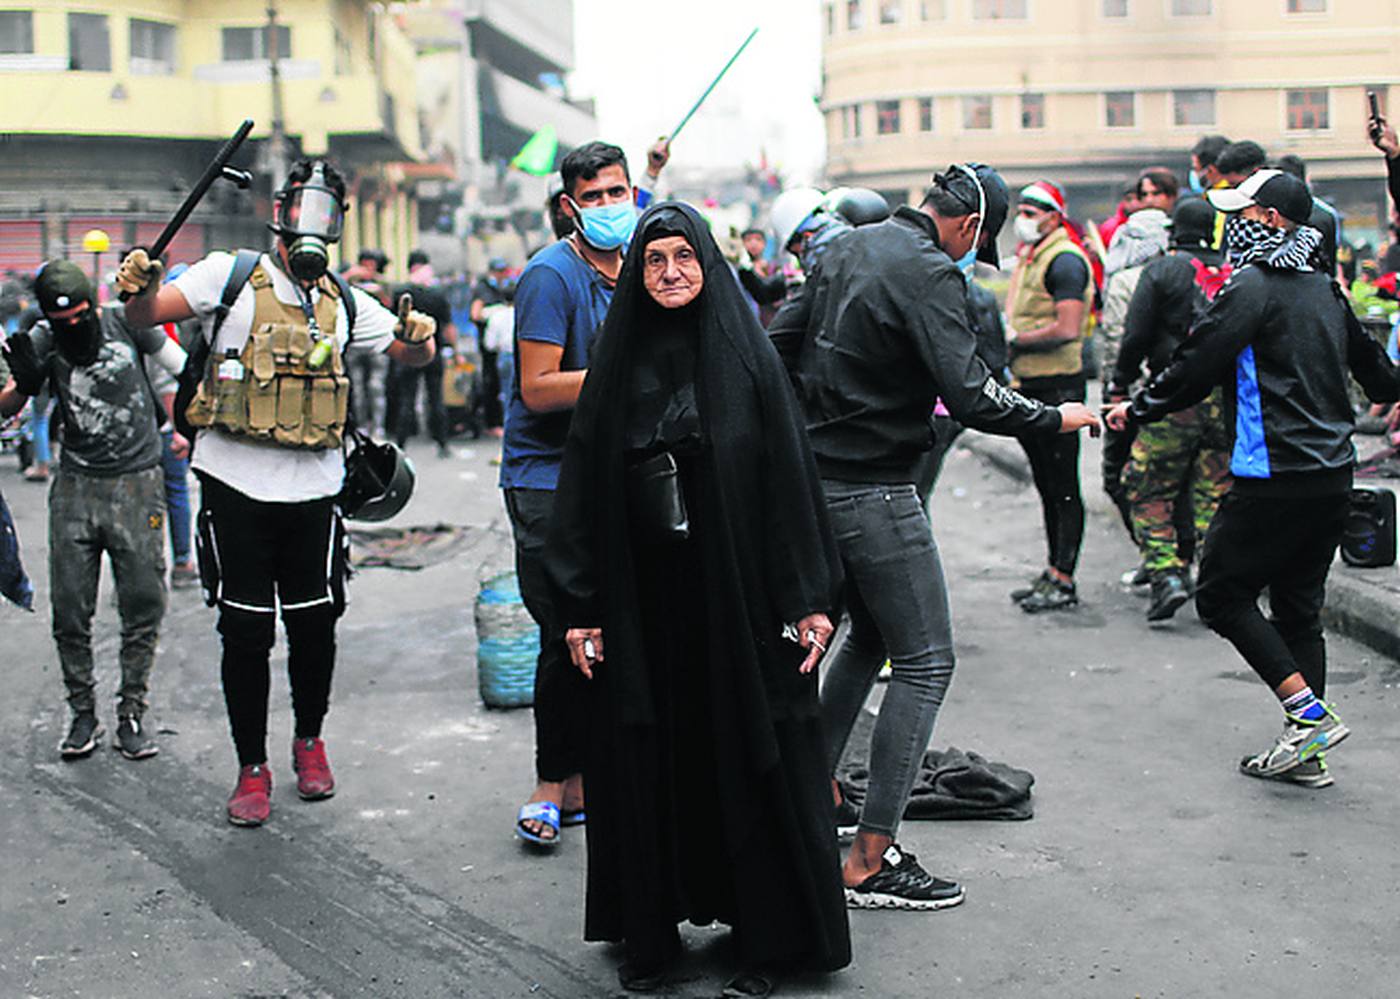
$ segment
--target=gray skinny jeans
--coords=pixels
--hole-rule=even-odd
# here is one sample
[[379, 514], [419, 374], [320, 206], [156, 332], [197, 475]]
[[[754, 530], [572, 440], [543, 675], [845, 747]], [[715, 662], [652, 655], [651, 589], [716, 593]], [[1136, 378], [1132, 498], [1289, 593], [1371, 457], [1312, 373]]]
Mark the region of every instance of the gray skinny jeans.
[[884, 659], [889, 658], [893, 672], [871, 740], [869, 787], [860, 822], [861, 830], [894, 838], [954, 668], [950, 613], [944, 576], [933, 533], [912, 483], [873, 485], [823, 480], [828, 508], [846, 574], [846, 599], [851, 628], [828, 664], [820, 696], [829, 770], [834, 773], [855, 722]]

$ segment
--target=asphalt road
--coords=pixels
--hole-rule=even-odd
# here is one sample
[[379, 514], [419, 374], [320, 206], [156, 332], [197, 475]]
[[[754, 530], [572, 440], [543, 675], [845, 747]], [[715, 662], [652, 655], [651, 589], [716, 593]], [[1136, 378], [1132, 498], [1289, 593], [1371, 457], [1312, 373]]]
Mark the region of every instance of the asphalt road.
[[[514, 811], [532, 784], [531, 714], [483, 709], [476, 691], [472, 603], [480, 580], [511, 559], [488, 443], [464, 442], [449, 461], [419, 447], [420, 493], [395, 524], [467, 524], [469, 545], [455, 560], [414, 573], [367, 568], [354, 580], [326, 737], [340, 790], [329, 802], [298, 801], [289, 764], [290, 717], [281, 649], [275, 655], [271, 736], [275, 812], [262, 830], [230, 828], [221, 814], [236, 771], [221, 698], [213, 615], [192, 592], [173, 593], [154, 677], [152, 723], [160, 729], [161, 756], [133, 764], [108, 749], [75, 764], [56, 758], [67, 716], [48, 625], [42, 488], [21, 481], [7, 455], [0, 484], [15, 513], [41, 613], [0, 609], [0, 647], [8, 693], [0, 747], [0, 997], [587, 996], [615, 994], [615, 951], [580, 941], [584, 832], [570, 829], [553, 855], [527, 854], [511, 837]], [[1400, 903], [1396, 774], [1400, 726], [1400, 665], [1341, 639], [1332, 639], [1333, 695], [1355, 735], [1332, 759], [1337, 786], [1319, 792], [1252, 781], [1235, 774], [1238, 757], [1266, 746], [1279, 724], [1270, 696], [1228, 648], [1184, 609], [1171, 627], [1148, 630], [1141, 602], [1116, 582], [1133, 557], [1122, 531], [1095, 500], [1081, 572], [1081, 608], [1031, 619], [1012, 606], [1004, 594], [1036, 571], [1043, 551], [1035, 496], [966, 452], [954, 452], [934, 502], [934, 522], [952, 588], [960, 665], [933, 739], [1033, 771], [1037, 815], [1029, 822], [907, 823], [900, 838], [931, 870], [967, 885], [967, 904], [940, 914], [853, 913], [855, 964], [836, 976], [787, 983], [783, 995], [994, 997], [1246, 997], [1323, 992], [1369, 997], [1394, 995]], [[688, 956], [671, 995], [715, 996], [731, 960], [723, 930], [687, 929]], [[105, 583], [97, 621], [102, 705], [110, 704], [118, 626]]]

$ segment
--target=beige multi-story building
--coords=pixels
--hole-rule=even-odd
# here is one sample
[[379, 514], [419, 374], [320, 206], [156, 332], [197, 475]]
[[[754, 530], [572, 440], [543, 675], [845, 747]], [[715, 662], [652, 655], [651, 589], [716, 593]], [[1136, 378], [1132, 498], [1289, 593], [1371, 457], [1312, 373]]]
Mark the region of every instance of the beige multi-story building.
[[248, 193], [218, 184], [168, 249], [167, 262], [190, 261], [212, 248], [266, 243], [270, 196], [283, 157], [268, 156], [267, 139], [279, 111], [290, 155], [329, 155], [349, 177], [352, 207], [340, 249], [349, 257], [361, 246], [383, 246], [400, 269], [419, 229], [412, 171], [421, 158], [414, 47], [381, 4], [360, 0], [18, 0], [0, 7], [0, 268], [29, 272], [45, 257], [82, 255], [84, 232], [99, 228], [110, 238], [110, 249], [93, 263], [100, 272], [113, 268], [123, 247], [152, 242], [218, 147], [246, 116], [257, 124], [236, 162], [258, 175]]
[[998, 166], [1013, 187], [1043, 176], [1065, 185], [1074, 214], [1102, 219], [1141, 167], [1164, 163], [1186, 176], [1190, 148], [1204, 133], [1254, 139], [1273, 156], [1292, 153], [1306, 160], [1315, 188], [1343, 209], [1354, 232], [1374, 235], [1384, 216], [1383, 164], [1366, 140], [1367, 90], [1374, 90], [1384, 108], [1392, 85], [1400, 83], [1400, 0], [823, 0], [824, 84], [822, 99], [828, 134], [828, 174], [833, 182], [871, 186], [897, 201], [917, 197], [932, 171], [953, 161], [978, 160]]

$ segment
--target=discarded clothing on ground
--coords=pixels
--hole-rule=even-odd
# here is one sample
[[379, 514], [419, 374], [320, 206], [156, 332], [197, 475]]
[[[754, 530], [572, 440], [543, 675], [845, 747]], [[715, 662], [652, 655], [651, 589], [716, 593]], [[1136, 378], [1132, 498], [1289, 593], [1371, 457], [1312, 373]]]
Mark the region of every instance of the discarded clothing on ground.
[[[906, 820], [929, 819], [973, 819], [1026, 820], [1034, 815], [1030, 792], [1035, 778], [1030, 772], [988, 760], [976, 753], [950, 747], [946, 750], [928, 750], [923, 757], [904, 816]], [[862, 762], [852, 762], [842, 767], [839, 776], [843, 796], [858, 806], [864, 801], [870, 772]]]
[[419, 570], [451, 558], [468, 545], [471, 539], [471, 528], [459, 525], [437, 524], [438, 525], [400, 528], [371, 528], [349, 527], [348, 534], [351, 546], [351, 564], [357, 568], [384, 567], [405, 570]]
[[27, 610], [33, 610], [33, 591], [32, 586], [24, 571], [20, 557], [18, 540], [11, 514], [2, 494], [0, 494], [0, 594], [17, 605]]

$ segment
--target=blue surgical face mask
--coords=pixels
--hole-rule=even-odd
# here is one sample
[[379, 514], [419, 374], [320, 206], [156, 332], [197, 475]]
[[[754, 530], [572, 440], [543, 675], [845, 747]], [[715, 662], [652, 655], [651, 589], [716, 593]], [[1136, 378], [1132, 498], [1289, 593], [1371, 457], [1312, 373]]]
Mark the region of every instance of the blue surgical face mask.
[[976, 260], [976, 247], [970, 249], [962, 256], [955, 261], [956, 266], [960, 269], [967, 280], [971, 281], [975, 266]]
[[578, 226], [581, 236], [590, 246], [603, 251], [609, 251], [625, 247], [632, 237], [638, 217], [635, 207], [630, 200], [594, 207], [582, 208], [570, 199], [579, 214]]
[[1197, 171], [1193, 169], [1188, 172], [1188, 185], [1193, 192], [1198, 194], [1203, 193], [1204, 189]]

